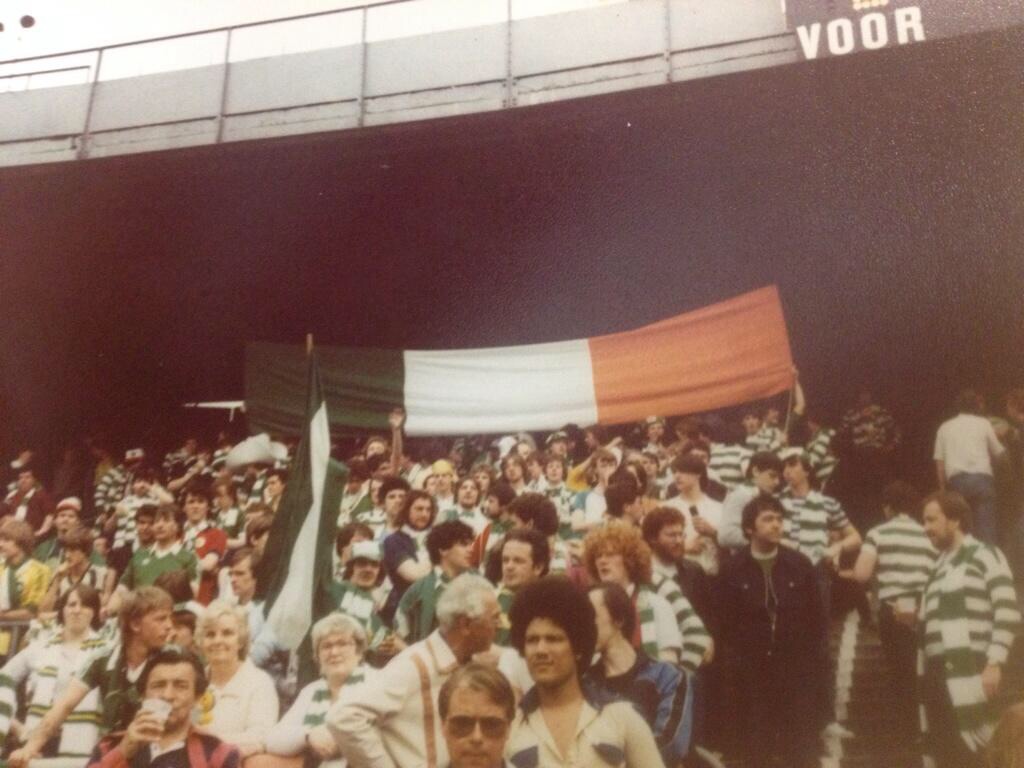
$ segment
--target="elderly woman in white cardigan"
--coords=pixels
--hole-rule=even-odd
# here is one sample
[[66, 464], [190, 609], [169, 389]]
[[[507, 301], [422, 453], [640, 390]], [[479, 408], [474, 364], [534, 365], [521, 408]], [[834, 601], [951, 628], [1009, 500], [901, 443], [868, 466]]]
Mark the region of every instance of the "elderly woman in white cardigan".
[[272, 678], [247, 659], [250, 640], [246, 612], [224, 600], [215, 600], [207, 607], [199, 619], [196, 632], [197, 642], [208, 664], [209, 685], [207, 690], [214, 701], [202, 724], [204, 730], [226, 742], [237, 746], [243, 757], [262, 752], [265, 736], [277, 721], [279, 713], [278, 697]]
[[336, 742], [324, 724], [327, 711], [352, 686], [365, 680], [372, 670], [361, 665], [368, 639], [360, 622], [342, 613], [333, 613], [321, 619], [313, 626], [311, 637], [314, 656], [319, 665], [321, 677], [303, 688], [293, 705], [278, 724], [267, 735], [265, 743], [268, 761], [261, 757], [248, 760], [245, 768], [256, 768], [318, 765], [322, 768], [342, 768], [345, 764]]

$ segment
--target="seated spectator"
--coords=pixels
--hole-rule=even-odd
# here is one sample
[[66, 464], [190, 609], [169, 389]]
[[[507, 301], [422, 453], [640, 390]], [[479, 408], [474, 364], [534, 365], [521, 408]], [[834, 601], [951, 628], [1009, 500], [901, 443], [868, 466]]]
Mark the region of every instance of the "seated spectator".
[[267, 732], [276, 723], [279, 713], [278, 698], [273, 679], [247, 659], [249, 647], [248, 621], [244, 612], [226, 601], [218, 600], [210, 604], [202, 614], [197, 626], [199, 646], [208, 664], [209, 686], [213, 694], [213, 706], [209, 713], [208, 732], [237, 747], [243, 758], [260, 751]]
[[[156, 652], [146, 665], [138, 682], [138, 694], [144, 701], [123, 734], [112, 734], [98, 744], [88, 762], [87, 768], [174, 768], [184, 765], [211, 768], [238, 768], [241, 762], [238, 750], [213, 735], [196, 731], [192, 726], [193, 709], [205, 691], [207, 682], [200, 661], [194, 654], [171, 645]], [[166, 706], [165, 714], [158, 709]]]
[[197, 561], [195, 554], [184, 547], [181, 534], [185, 521], [185, 515], [181, 508], [175, 504], [164, 504], [157, 508], [153, 525], [154, 542], [152, 546], [135, 552], [120, 580], [118, 591], [112, 600], [116, 600], [127, 591], [137, 589], [142, 586], [152, 585], [161, 574], [168, 571], [183, 570], [187, 572], [193, 585], [193, 592], [198, 578]]
[[442, 729], [450, 759], [450, 768], [502, 768], [505, 764], [503, 757], [512, 721], [515, 715], [515, 699], [512, 689], [504, 675], [488, 666], [476, 662], [457, 669], [442, 686], [438, 698], [438, 709], [442, 722]]
[[93, 536], [89, 530], [78, 526], [62, 536], [62, 559], [53, 576], [46, 594], [40, 605], [40, 611], [52, 611], [61, 597], [78, 585], [88, 586], [100, 591], [102, 604], [105, 604], [114, 588], [116, 574], [105, 566], [92, 562]]
[[264, 623], [263, 601], [256, 601], [255, 596], [257, 583], [254, 568], [259, 556], [250, 547], [243, 547], [234, 551], [230, 557], [229, 567], [225, 569], [228, 573], [230, 597], [223, 597], [245, 611], [248, 621], [250, 638], [257, 638]]
[[630, 641], [635, 629], [636, 617], [629, 597], [620, 585], [612, 583], [605, 583], [592, 588], [588, 593], [596, 615], [597, 637], [596, 650], [601, 659], [588, 671], [588, 678], [620, 698], [631, 702], [643, 718], [651, 727], [666, 765], [677, 766], [689, 753], [693, 723], [693, 698], [689, 678], [675, 666], [653, 660], [634, 649]]
[[186, 490], [184, 508], [186, 521], [182, 530], [184, 546], [195, 554], [199, 576], [196, 600], [203, 605], [207, 605], [218, 595], [217, 574], [227, 549], [227, 534], [214, 526], [209, 519], [212, 505], [211, 497], [205, 485], [201, 484], [192, 484]]
[[46, 566], [30, 557], [35, 537], [31, 525], [14, 517], [6, 517], [0, 521], [0, 553], [5, 561], [0, 571], [0, 620], [9, 621], [29, 620], [35, 616], [46, 594], [51, 574]]
[[40, 755], [47, 742], [54, 737], [73, 711], [92, 689], [97, 689], [99, 701], [102, 707], [101, 728], [104, 732], [121, 730], [127, 727], [139, 702], [139, 695], [134, 683], [140, 678], [150, 653], [167, 643], [172, 627], [171, 618], [172, 602], [168, 594], [157, 587], [143, 587], [125, 598], [120, 615], [120, 642], [94, 654], [67, 685], [63, 693], [56, 697], [51, 708], [28, 735], [24, 745], [9, 756], [10, 768], [23, 768]]
[[[6, 663], [0, 673], [0, 747], [8, 746], [21, 735], [32, 732], [74, 675], [103, 642], [98, 633], [100, 625], [100, 598], [97, 590], [85, 584], [77, 584], [62, 595], [57, 606], [58, 631], [36, 640]], [[42, 748], [42, 757], [83, 757], [89, 754], [99, 738], [99, 718], [100, 704], [97, 690], [91, 690], [75, 707], [71, 717], [57, 736], [45, 743]], [[17, 694], [23, 683], [27, 699], [23, 707], [18, 707]], [[23, 708], [27, 713], [23, 724], [13, 719], [13, 715]]]
[[412, 584], [403, 595], [395, 615], [396, 633], [407, 643], [417, 642], [427, 637], [436, 627], [436, 604], [445, 587], [455, 578], [470, 569], [470, 550], [474, 540], [473, 529], [461, 522], [454, 520], [436, 525], [428, 534], [426, 544], [432, 568], [431, 572]]
[[629, 702], [612, 700], [583, 679], [583, 673], [590, 667], [596, 644], [596, 622], [592, 603], [564, 577], [547, 576], [525, 587], [515, 601], [511, 614], [511, 642], [524, 658], [535, 685], [524, 697], [510, 736], [507, 751], [513, 764], [519, 766], [615, 765], [630, 768], [662, 768], [664, 764], [650, 729]]
[[[280, 721], [270, 729], [265, 741], [266, 752], [272, 756], [303, 756], [303, 765], [343, 766], [337, 743], [324, 723], [328, 711], [339, 698], [345, 688], [364, 681], [367, 671], [361, 665], [367, 646], [367, 636], [359, 622], [343, 614], [331, 614], [317, 621], [311, 632], [313, 656], [319, 666], [320, 678], [303, 688], [293, 705]], [[247, 768], [259, 768], [263, 761], [255, 761]]]
[[244, 534], [245, 518], [238, 504], [237, 489], [234, 482], [230, 479], [215, 481], [211, 487], [217, 527], [224, 531], [228, 538], [228, 549], [237, 549], [245, 544]]
[[469, 661], [473, 655], [489, 649], [493, 641], [500, 614], [492, 585], [481, 577], [466, 573], [451, 582], [437, 603], [439, 629], [424, 640], [409, 647], [374, 676], [373, 682], [354, 687], [328, 714], [327, 724], [347, 760], [354, 766], [405, 766], [446, 765], [446, 748], [434, 707], [440, 687], [456, 667]]
[[28, 523], [34, 537], [43, 538], [53, 525], [53, 502], [49, 495], [37, 478], [31, 465], [19, 467], [15, 487], [0, 504], [0, 518], [8, 517]]
[[76, 497], [69, 497], [60, 501], [56, 508], [54, 515], [54, 525], [50, 535], [38, 542], [31, 556], [45, 565], [53, 572], [60, 564], [63, 548], [63, 539], [68, 533], [81, 525], [80, 517], [82, 505], [80, 500]]

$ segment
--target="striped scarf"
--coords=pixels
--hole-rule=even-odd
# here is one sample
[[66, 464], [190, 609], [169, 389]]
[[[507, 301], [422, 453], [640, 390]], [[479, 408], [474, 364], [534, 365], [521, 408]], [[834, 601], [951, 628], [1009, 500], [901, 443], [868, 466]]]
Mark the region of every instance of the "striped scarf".
[[[94, 632], [90, 632], [80, 648], [70, 654], [66, 653], [59, 634], [32, 645], [9, 662], [0, 673], [0, 747], [4, 745], [14, 715], [17, 710], [17, 688], [27, 677], [26, 692], [27, 702], [25, 724], [26, 733], [34, 730], [85, 659], [105, 642]], [[101, 718], [98, 689], [92, 689], [82, 700], [64, 722], [59, 734], [57, 757], [87, 757], [99, 739]]]
[[383, 623], [378, 613], [377, 604], [372, 593], [347, 581], [342, 581], [337, 587], [336, 593], [337, 601], [337, 611], [358, 621], [363, 627], [368, 639], [368, 647], [376, 647], [383, 639], [387, 632], [387, 628]]
[[[988, 547], [968, 536], [955, 554], [944, 564], [940, 558], [925, 590], [927, 596], [938, 590], [937, 608], [926, 613], [924, 603], [921, 610], [925, 621], [920, 623], [923, 629], [930, 619], [937, 619], [941, 628], [942, 657], [950, 700], [960, 726], [960, 735], [968, 748], [979, 753], [991, 738], [998, 713], [992, 702], [987, 700], [982, 687], [980, 674], [987, 662], [984, 657], [971, 647], [971, 625], [979, 621], [977, 614], [968, 609], [969, 571], [979, 569], [981, 556]], [[923, 650], [918, 651], [918, 673], [921, 677], [925, 671], [925, 655]], [[927, 720], [923, 706], [920, 710], [922, 729], [927, 732]]]
[[[307, 730], [324, 724], [328, 712], [332, 703], [330, 696], [330, 691], [326, 680], [322, 678], [310, 684], [314, 688], [314, 692], [303, 718], [303, 725]], [[342, 686], [342, 691], [347, 687], [353, 686], [365, 681], [367, 674], [367, 668], [360, 663], [350, 674]]]
[[636, 622], [631, 643], [638, 650], [642, 651], [653, 660], [658, 661], [660, 657], [657, 639], [657, 630], [654, 609], [649, 598], [651, 591], [647, 585], [641, 585], [631, 590], [631, 599], [636, 615]]

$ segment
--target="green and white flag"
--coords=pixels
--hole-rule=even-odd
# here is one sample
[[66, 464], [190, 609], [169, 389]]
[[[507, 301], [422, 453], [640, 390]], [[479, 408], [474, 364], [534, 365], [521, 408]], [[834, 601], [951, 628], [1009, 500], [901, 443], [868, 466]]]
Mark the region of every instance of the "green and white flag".
[[272, 526], [264, 555], [259, 564], [257, 576], [260, 591], [266, 599], [268, 625], [281, 645], [292, 650], [297, 649], [314, 621], [330, 611], [331, 557], [341, 492], [347, 471], [343, 465], [331, 459], [329, 421], [315, 351], [309, 354], [306, 420], [302, 438], [297, 449], [286, 488]]

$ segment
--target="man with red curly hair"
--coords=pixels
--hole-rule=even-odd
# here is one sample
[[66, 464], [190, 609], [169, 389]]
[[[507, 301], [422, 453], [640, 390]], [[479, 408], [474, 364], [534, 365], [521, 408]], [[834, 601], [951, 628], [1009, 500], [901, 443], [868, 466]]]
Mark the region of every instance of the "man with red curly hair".
[[652, 554], [638, 530], [622, 523], [612, 523], [590, 533], [586, 538], [583, 561], [593, 581], [618, 583], [627, 591], [636, 612], [636, 625], [630, 640], [634, 647], [654, 659], [682, 665], [692, 670], [699, 666], [710, 642], [710, 638], [702, 622], [676, 587], [673, 597], [675, 605], [652, 586]]

